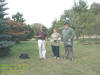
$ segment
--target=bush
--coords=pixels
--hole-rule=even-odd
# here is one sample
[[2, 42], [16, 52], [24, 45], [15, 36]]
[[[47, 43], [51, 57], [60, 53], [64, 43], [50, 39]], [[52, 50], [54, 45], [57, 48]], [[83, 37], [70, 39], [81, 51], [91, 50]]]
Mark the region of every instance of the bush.
[[10, 47], [12, 47], [14, 44], [15, 43], [11, 41], [7, 42], [9, 41], [0, 41], [0, 57], [3, 56], [5, 56], [9, 54], [11, 50]]

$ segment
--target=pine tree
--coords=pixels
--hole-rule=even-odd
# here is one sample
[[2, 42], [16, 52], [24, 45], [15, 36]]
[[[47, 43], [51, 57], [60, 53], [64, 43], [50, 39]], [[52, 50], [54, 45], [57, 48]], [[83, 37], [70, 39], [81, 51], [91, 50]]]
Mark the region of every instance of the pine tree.
[[10, 50], [10, 49], [13, 45], [15, 43], [11, 41], [11, 35], [8, 35], [7, 32], [9, 30], [9, 26], [8, 28], [6, 24], [7, 20], [7, 18], [6, 20], [5, 15], [7, 15], [7, 13], [3, 12], [9, 8], [5, 8], [5, 5], [8, 4], [4, 2], [7, 0], [0, 0], [0, 56], [4, 56], [8, 54], [9, 54]]

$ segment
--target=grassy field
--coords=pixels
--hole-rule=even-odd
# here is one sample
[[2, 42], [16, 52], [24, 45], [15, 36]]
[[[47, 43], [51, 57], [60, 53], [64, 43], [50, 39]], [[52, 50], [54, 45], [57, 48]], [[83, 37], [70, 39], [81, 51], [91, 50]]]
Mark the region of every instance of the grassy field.
[[[37, 41], [32, 40], [28, 41], [23, 41], [19, 44], [18, 44], [13, 47], [10, 55], [6, 57], [0, 58], [0, 64], [28, 64], [28, 69], [23, 71], [25, 71], [25, 74], [23, 75], [100, 75], [100, 44], [98, 45], [86, 45], [78, 44], [75, 40], [74, 45], [74, 54], [75, 60], [76, 61], [72, 62], [66, 59], [63, 59], [64, 55], [64, 49], [62, 44], [61, 43], [60, 50], [60, 57], [62, 57], [58, 60], [54, 59], [52, 53], [50, 45], [49, 45], [45, 48], [47, 48], [47, 59], [43, 60], [40, 60], [39, 57], [37, 46]], [[20, 59], [19, 57], [21, 53], [28, 53], [30, 57], [29, 59]], [[20, 75], [22, 74], [18, 74], [16, 75]], [[1, 75], [3, 75], [2, 73]]]

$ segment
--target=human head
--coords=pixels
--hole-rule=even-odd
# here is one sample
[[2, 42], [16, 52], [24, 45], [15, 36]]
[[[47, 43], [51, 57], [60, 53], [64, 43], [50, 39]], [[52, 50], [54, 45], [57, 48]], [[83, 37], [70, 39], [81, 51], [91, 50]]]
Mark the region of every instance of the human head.
[[43, 31], [44, 30], [44, 26], [42, 24], [40, 27], [40, 31]]
[[53, 32], [56, 33], [57, 31], [56, 27], [55, 29], [54, 27]]
[[64, 24], [64, 28], [67, 29], [68, 29], [69, 25], [66, 21]]

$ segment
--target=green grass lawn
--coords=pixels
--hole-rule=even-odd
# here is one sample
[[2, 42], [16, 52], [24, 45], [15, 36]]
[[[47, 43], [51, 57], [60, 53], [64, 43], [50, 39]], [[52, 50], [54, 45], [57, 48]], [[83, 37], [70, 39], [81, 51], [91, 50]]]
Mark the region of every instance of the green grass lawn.
[[[39, 57], [37, 46], [37, 41], [31, 40], [29, 41], [23, 41], [19, 44], [18, 44], [13, 47], [11, 52], [9, 56], [1, 58], [0, 59], [0, 64], [28, 64], [28, 69], [25, 70], [25, 74], [23, 75], [100, 75], [100, 45], [86, 45], [78, 44], [75, 40], [74, 45], [74, 54], [75, 60], [76, 61], [72, 62], [66, 59], [63, 59], [64, 55], [64, 49], [62, 44], [61, 43], [60, 50], [60, 57], [62, 57], [58, 60], [54, 59], [53, 56], [50, 45], [49, 45], [45, 48], [47, 48], [47, 59], [43, 60], [40, 60]], [[30, 59], [20, 59], [19, 57], [21, 53], [28, 53], [30, 57]], [[18, 74], [16, 75], [20, 75], [22, 74]], [[3, 75], [2, 73], [1, 75]]]

